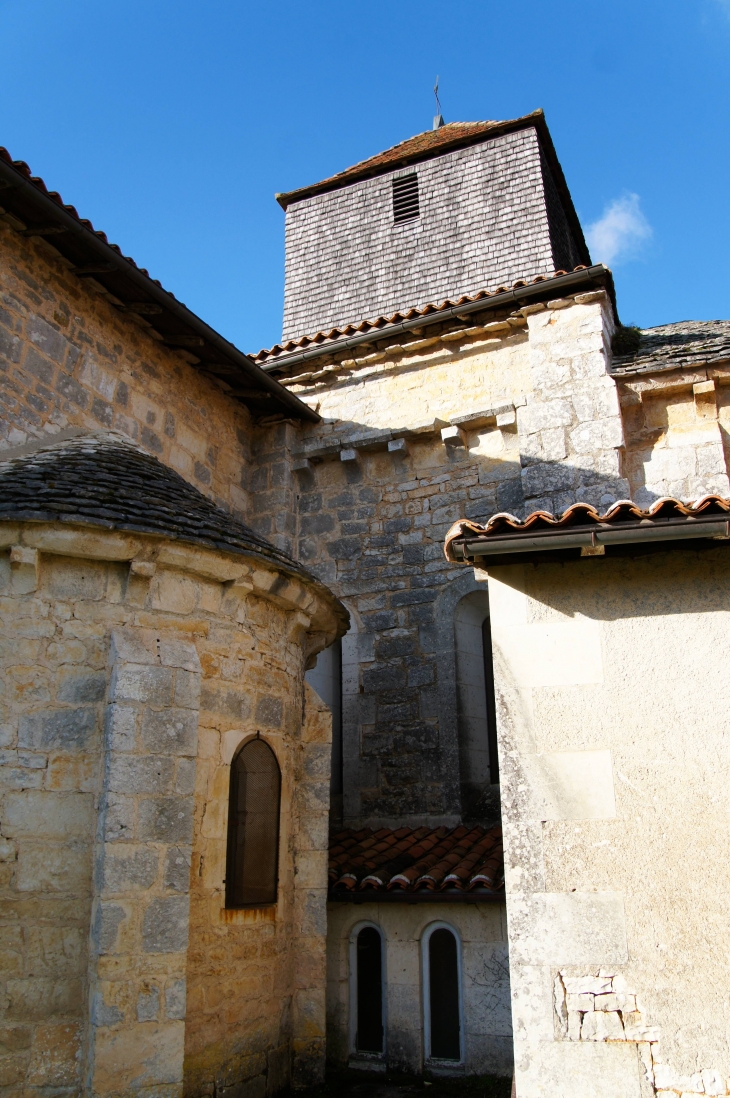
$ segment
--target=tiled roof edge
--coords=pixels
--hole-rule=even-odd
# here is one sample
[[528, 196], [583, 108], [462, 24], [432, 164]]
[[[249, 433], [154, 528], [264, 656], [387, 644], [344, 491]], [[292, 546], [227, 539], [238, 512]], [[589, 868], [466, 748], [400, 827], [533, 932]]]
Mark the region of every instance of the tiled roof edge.
[[693, 502], [685, 503], [674, 497], [662, 497], [645, 509], [631, 500], [618, 500], [602, 515], [590, 504], [582, 502], [575, 503], [558, 515], [542, 510], [534, 511], [523, 520], [507, 512], [501, 512], [491, 516], [485, 525], [466, 519], [457, 520], [446, 534], [444, 548], [446, 560], [462, 564], [466, 558], [455, 553], [455, 543], [471, 538], [484, 545], [509, 538], [517, 544], [522, 536], [541, 535], [545, 538], [545, 549], [550, 550], [550, 536], [594, 529], [597, 533], [608, 528], [637, 527], [642, 523], [662, 523], [668, 527], [683, 522], [694, 522], [696, 529], [701, 530], [700, 518], [706, 521], [715, 516], [730, 530], [730, 499], [711, 492]]
[[[216, 375], [218, 356], [236, 367], [233, 382], [252, 385], [262, 393], [264, 399], [277, 401], [279, 411], [313, 422], [319, 422], [319, 415], [267, 375], [252, 359], [194, 313], [131, 258], [127, 256], [87, 219], [81, 217], [74, 206], [63, 202], [59, 192], [49, 190], [43, 179], [33, 175], [27, 162], [14, 160], [6, 148], [0, 146], [0, 204], [7, 223], [31, 237], [35, 226], [40, 236], [47, 236], [50, 228], [54, 249], [66, 260], [69, 243], [73, 251], [84, 255], [84, 263], [98, 267], [93, 277], [113, 298], [112, 304], [123, 311], [128, 303], [113, 282], [121, 277], [133, 303], [150, 297], [161, 315], [145, 315], [146, 322], [166, 339], [165, 330], [158, 327], [163, 321], [171, 327], [171, 346], [196, 346], [199, 369]], [[217, 379], [227, 385], [231, 377], [227, 368]], [[260, 414], [274, 410], [259, 401]], [[240, 397], [243, 402], [257, 400], [254, 395]], [[32, 210], [34, 221], [28, 226], [28, 210]], [[188, 333], [181, 341], [174, 342], [181, 333]], [[209, 347], [212, 351], [209, 362], [206, 357]]]
[[606, 287], [615, 310], [615, 295], [611, 271], [602, 264], [596, 264], [589, 267], [581, 264], [569, 272], [558, 271], [550, 275], [541, 275], [530, 281], [516, 280], [510, 287], [500, 286], [492, 291], [483, 290], [471, 295], [464, 295], [455, 301], [448, 299], [438, 304], [428, 303], [423, 307], [363, 321], [359, 324], [317, 332], [269, 349], [263, 349], [251, 357], [267, 372], [307, 359], [312, 359], [343, 350], [362, 342], [375, 342], [406, 331], [411, 327], [417, 327], [450, 319], [450, 314], [496, 308], [544, 293], [560, 292], [569, 285], [599, 281]]

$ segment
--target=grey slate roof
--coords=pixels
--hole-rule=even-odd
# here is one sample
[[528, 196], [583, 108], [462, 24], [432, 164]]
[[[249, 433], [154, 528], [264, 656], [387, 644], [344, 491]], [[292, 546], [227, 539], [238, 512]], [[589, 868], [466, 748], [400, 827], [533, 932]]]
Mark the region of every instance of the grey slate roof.
[[730, 320], [685, 321], [642, 330], [640, 347], [636, 353], [614, 358], [611, 372], [616, 376], [625, 376], [709, 364], [730, 359]]
[[30, 454], [0, 462], [0, 521], [34, 521], [72, 523], [123, 531], [148, 533], [228, 552], [257, 556], [301, 577], [334, 599], [328, 589], [293, 559], [221, 509], [170, 468], [138, 448], [127, 438], [110, 432], [99, 432], [47, 445]]

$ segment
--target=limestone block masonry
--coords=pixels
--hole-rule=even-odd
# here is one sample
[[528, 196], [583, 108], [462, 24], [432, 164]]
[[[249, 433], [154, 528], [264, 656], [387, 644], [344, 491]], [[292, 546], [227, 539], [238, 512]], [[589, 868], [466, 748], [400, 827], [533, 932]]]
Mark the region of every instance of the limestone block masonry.
[[[336, 604], [325, 592], [252, 558], [175, 542], [158, 535], [132, 534], [57, 523], [0, 522], [0, 887], [0, 1080], [8, 1094], [130, 1098], [249, 1094], [274, 1095], [291, 1083], [307, 1086], [323, 1076], [325, 1028], [325, 893], [331, 721], [327, 710], [302, 679], [308, 654], [337, 636]], [[229, 765], [236, 748], [256, 734], [270, 742], [283, 773], [278, 903], [266, 909], [226, 910], [224, 881]]]
[[[623, 468], [624, 428], [616, 383], [610, 375], [610, 341], [614, 326], [611, 303], [603, 291], [591, 291], [511, 311], [491, 312], [391, 341], [352, 357], [352, 351], [295, 369], [281, 380], [324, 417], [317, 427], [300, 430], [284, 425], [261, 432], [252, 524], [264, 536], [275, 537], [289, 520], [294, 554], [346, 601], [354, 622], [343, 649], [344, 825], [457, 822], [462, 811], [456, 671], [454, 664], [454, 616], [458, 602], [479, 586], [464, 589], [462, 569], [443, 560], [443, 539], [450, 525], [462, 516], [479, 521], [500, 510], [519, 515], [538, 506], [557, 511], [579, 499], [605, 506], [632, 493]], [[477, 810], [492, 820], [498, 812], [496, 788]]]
[[247, 510], [251, 419], [246, 408], [225, 396], [220, 387], [192, 367], [190, 352], [168, 348], [141, 326], [143, 319], [123, 315], [105, 300], [98, 283], [70, 275], [57, 253], [42, 241], [21, 236], [0, 219], [0, 245], [4, 258], [0, 270], [0, 451], [11, 452], [35, 440], [109, 428], [125, 434], [180, 473], [183, 477], [227, 510], [243, 518]]

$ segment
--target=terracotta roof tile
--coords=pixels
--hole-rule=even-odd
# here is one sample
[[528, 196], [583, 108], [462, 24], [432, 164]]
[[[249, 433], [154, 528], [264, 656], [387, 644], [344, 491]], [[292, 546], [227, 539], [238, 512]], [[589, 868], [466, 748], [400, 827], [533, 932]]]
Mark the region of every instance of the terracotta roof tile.
[[623, 524], [653, 523], [682, 520], [695, 521], [713, 516], [730, 517], [730, 500], [715, 494], [709, 494], [696, 501], [685, 503], [673, 497], [662, 497], [646, 509], [630, 500], [618, 500], [603, 515], [587, 503], [577, 502], [558, 515], [542, 510], [534, 511], [523, 520], [507, 512], [495, 513], [484, 525], [465, 519], [456, 521], [445, 536], [445, 556], [450, 561], [462, 561], [453, 551], [453, 544], [462, 538], [477, 539], [503, 538], [510, 535], [531, 535], [553, 531], [568, 531], [573, 528], [589, 529], [593, 528], [619, 527]]
[[376, 890], [413, 892], [444, 891], [466, 892], [478, 889], [497, 893], [503, 886], [502, 834], [500, 826], [487, 829], [479, 825], [460, 825], [454, 828], [416, 828], [344, 830], [333, 835], [330, 844], [329, 879], [332, 893]]
[[[562, 269], [547, 275], [540, 275], [528, 282], [521, 279], [509, 285], [501, 285], [491, 290], [482, 290], [471, 296], [466, 295], [436, 303], [427, 303], [421, 307], [365, 320], [358, 324], [322, 331], [264, 349], [251, 356], [257, 364], [271, 367], [281, 359], [281, 367], [286, 366], [286, 356], [315, 347], [321, 347], [323, 356], [328, 352], [328, 347], [352, 336], [372, 332], [376, 339], [379, 331], [406, 320], [413, 320], [485, 299], [485, 308], [488, 304], [488, 299], [498, 294], [529, 285], [536, 285], [566, 274]], [[589, 269], [582, 264], [575, 268], [575, 272]], [[384, 329], [380, 338], [387, 338], [388, 332]]]

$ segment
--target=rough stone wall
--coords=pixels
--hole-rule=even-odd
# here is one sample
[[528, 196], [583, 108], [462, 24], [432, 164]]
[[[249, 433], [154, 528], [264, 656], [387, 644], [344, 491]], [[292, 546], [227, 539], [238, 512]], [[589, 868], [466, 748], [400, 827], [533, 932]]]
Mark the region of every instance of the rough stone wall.
[[[104, 733], [104, 766], [98, 805], [89, 977], [90, 1026], [87, 1055], [87, 1085], [92, 1095], [136, 1094], [148, 1087], [179, 1088], [182, 1072], [186, 1008], [186, 958], [188, 942], [190, 861], [201, 669], [195, 645], [184, 632], [131, 626], [113, 628], [110, 642], [108, 700]], [[128, 585], [127, 598], [134, 601], [133, 583]]]
[[[286, 213], [286, 271], [283, 340], [434, 302], [438, 302], [554, 271], [554, 265], [537, 134], [532, 127], [399, 170], [293, 203]], [[410, 222], [393, 224], [392, 179], [415, 172], [418, 177], [420, 217]]]
[[685, 369], [622, 381], [619, 386], [622, 411], [626, 426], [625, 471], [631, 485], [632, 498], [645, 505], [666, 494], [685, 500], [697, 499], [709, 492], [716, 492], [726, 497], [730, 494], [728, 475], [728, 430], [730, 426], [730, 367], [726, 366]]
[[453, 714], [457, 699], [438, 667], [445, 650], [454, 650], [453, 598], [463, 570], [443, 560], [443, 538], [450, 525], [460, 517], [482, 520], [502, 509], [517, 514], [540, 507], [558, 511], [579, 498], [603, 506], [630, 493], [621, 466], [622, 422], [615, 382], [608, 374], [612, 312], [602, 291], [464, 323], [409, 341], [307, 366], [285, 383], [320, 412], [324, 422], [303, 432], [283, 424], [259, 441], [254, 523], [265, 536], [276, 537], [345, 600], [353, 613], [353, 630], [343, 644], [344, 823], [454, 821], [460, 817], [458, 742]]
[[571, 299], [528, 307], [530, 358], [530, 392], [518, 418], [525, 512], [544, 509], [557, 514], [579, 499], [605, 510], [615, 500], [628, 497], [630, 489], [622, 471], [623, 425], [615, 381], [608, 374], [613, 319], [611, 310], [602, 293], [578, 296], [583, 307], [575, 308]]
[[434, 921], [449, 923], [458, 933], [461, 941], [465, 1066], [467, 1074], [512, 1074], [512, 1035], [510, 1011], [506, 916], [502, 904], [332, 904], [328, 905], [329, 927], [327, 969], [328, 1058], [336, 1064], [358, 1061], [354, 1053], [350, 990], [350, 940], [354, 929], [363, 921], [377, 925], [385, 937], [385, 1057], [388, 1067], [421, 1073], [424, 1068], [423, 1002], [421, 946], [423, 934]]
[[[300, 638], [283, 612], [263, 602], [250, 607], [244, 628], [220, 624], [198, 644], [204, 669], [193, 856], [185, 1073], [187, 1096], [231, 1094], [273, 1095], [292, 1081], [299, 1086], [317, 1083], [324, 1071], [324, 1001], [326, 872], [331, 720], [328, 711], [308, 687], [303, 699]], [[276, 752], [282, 774], [282, 803], [278, 903], [270, 908], [232, 910], [225, 909], [226, 836], [230, 763], [239, 746], [259, 732]]]
[[46, 1088], [61, 1088], [54, 1093], [76, 1094], [82, 1081], [85, 1052], [96, 796], [101, 780], [102, 730], [106, 690], [107, 625], [97, 611], [121, 596], [123, 568], [89, 562], [87, 568], [61, 557], [41, 569], [36, 549], [0, 550], [0, 683], [1, 791], [0, 814], [2, 982], [0, 1079], [7, 1094], [46, 1094]]
[[[75, 1095], [85, 1085], [93, 1095], [180, 1097], [184, 1079], [190, 1095], [238, 1093], [250, 1081], [250, 1094], [273, 1094], [288, 1083], [317, 1080], [324, 1061], [324, 923], [330, 735], [329, 716], [311, 691], [303, 701], [303, 671], [307, 647], [324, 643], [335, 626], [330, 614], [305, 587], [257, 564], [158, 539], [50, 525], [2, 523], [0, 527], [0, 729], [3, 747], [0, 770], [0, 935], [3, 941], [0, 1077], [10, 1093]], [[223, 911], [229, 758], [243, 738], [258, 731], [277, 749], [283, 773], [280, 905], [267, 911]]]
[[187, 360], [189, 352], [167, 349], [135, 320], [121, 314], [93, 289], [94, 281], [69, 274], [66, 263], [46, 244], [23, 237], [0, 220], [0, 452], [68, 430], [111, 428], [128, 435], [225, 508], [245, 518], [249, 467], [250, 420], [247, 409], [226, 397], [216, 385], [199, 374]]
[[488, 580], [498, 696], [507, 897], [517, 1088], [520, 1098], [631, 1096], [728, 1093], [730, 1065], [726, 961], [728, 873], [724, 839], [729, 824], [723, 778], [729, 763], [723, 663], [730, 608], [730, 559], [725, 548], [620, 559], [594, 558], [576, 562], [492, 567]]

